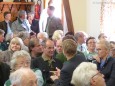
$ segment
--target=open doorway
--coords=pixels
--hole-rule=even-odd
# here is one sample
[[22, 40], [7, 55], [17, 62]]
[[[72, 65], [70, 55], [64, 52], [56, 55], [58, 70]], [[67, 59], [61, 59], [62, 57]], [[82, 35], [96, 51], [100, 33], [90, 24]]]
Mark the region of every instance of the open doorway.
[[[53, 3], [52, 4], [55, 8], [55, 10], [54, 15], [62, 20], [63, 12], [63, 5], [62, 0], [57, 0], [59, 1], [55, 0], [52, 0]], [[47, 8], [48, 6], [48, 2], [51, 0], [45, 0], [45, 4], [44, 8]]]
[[[63, 0], [57, 0], [59, 1], [55, 0], [43, 0], [43, 8], [42, 12], [43, 10], [48, 8], [48, 2], [50, 1], [54, 2], [50, 5], [53, 5], [55, 8], [54, 16], [55, 16], [61, 19], [62, 24], [63, 26], [63, 30], [64, 34], [68, 32], [67, 24], [66, 19], [66, 17], [64, 9]], [[45, 25], [42, 27], [45, 28], [44, 26], [46, 25], [46, 22], [44, 23]], [[44, 19], [46, 17], [45, 15]]]

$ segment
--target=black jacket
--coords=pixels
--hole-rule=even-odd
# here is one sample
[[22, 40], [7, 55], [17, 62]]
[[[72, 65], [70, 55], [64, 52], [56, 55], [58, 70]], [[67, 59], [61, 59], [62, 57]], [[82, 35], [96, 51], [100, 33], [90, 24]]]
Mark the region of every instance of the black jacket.
[[32, 22], [31, 26], [31, 30], [35, 32], [36, 34], [39, 33], [39, 20], [35, 20], [35, 18]]
[[104, 76], [106, 84], [106, 86], [115, 86], [115, 59], [111, 57], [109, 58], [105, 61], [105, 64], [104, 65], [101, 69], [100, 67], [100, 63], [97, 63], [98, 69]]
[[76, 55], [72, 58], [64, 63], [62, 68], [61, 71], [60, 75], [60, 79], [53, 81], [55, 82], [55, 86], [73, 86], [70, 84], [73, 72], [78, 65], [82, 62], [86, 61], [86, 59], [84, 58], [85, 57], [79, 54], [78, 54]]
[[10, 72], [10, 68], [9, 65], [8, 65], [4, 63], [0, 63], [0, 86], [4, 86], [5, 81], [9, 79]]
[[[7, 23], [5, 21], [1, 21], [3, 22], [0, 22], [0, 29], [4, 30], [5, 34], [3, 35], [6, 36], [7, 32]], [[13, 22], [9, 22], [10, 28], [12, 23]]]
[[43, 86], [50, 86], [54, 83], [53, 82], [50, 78], [50, 76], [53, 74], [49, 71], [56, 71], [56, 67], [58, 67], [60, 70], [62, 67], [62, 63], [57, 59], [55, 58], [54, 57], [52, 62], [50, 66], [48, 62], [49, 61], [44, 61], [42, 57], [39, 57], [35, 58], [32, 62], [32, 68], [39, 68], [42, 72], [45, 82], [45, 85]]

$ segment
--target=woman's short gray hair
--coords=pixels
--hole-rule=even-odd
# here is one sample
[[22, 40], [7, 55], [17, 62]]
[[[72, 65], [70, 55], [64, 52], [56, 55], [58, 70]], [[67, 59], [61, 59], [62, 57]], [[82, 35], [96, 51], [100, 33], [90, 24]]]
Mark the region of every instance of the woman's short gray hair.
[[30, 54], [26, 51], [25, 50], [21, 50], [19, 51], [15, 51], [13, 54], [11, 61], [11, 66], [10, 64], [12, 71], [15, 67], [17, 58], [25, 57], [26, 58], [31, 62], [31, 58]]
[[40, 32], [37, 34], [37, 38], [41, 35], [46, 39], [48, 39], [48, 34], [45, 32]]
[[21, 47], [21, 51], [23, 48], [24, 44], [21, 38], [17, 37], [14, 37], [10, 42], [9, 47], [9, 51], [11, 51], [11, 45], [12, 43], [16, 43], [20, 45]]
[[96, 64], [88, 62], [83, 62], [74, 70], [72, 78], [71, 83], [76, 86], [90, 86], [90, 81], [93, 76], [97, 73], [97, 68]]
[[18, 33], [17, 37], [21, 38], [23, 41], [27, 38], [31, 37], [30, 36], [29, 32], [27, 31], [22, 31]]

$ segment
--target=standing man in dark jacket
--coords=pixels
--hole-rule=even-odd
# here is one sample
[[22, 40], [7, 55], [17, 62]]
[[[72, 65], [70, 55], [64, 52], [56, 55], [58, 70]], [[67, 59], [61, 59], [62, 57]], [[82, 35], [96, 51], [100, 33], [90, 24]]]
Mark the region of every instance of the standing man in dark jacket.
[[49, 38], [52, 38], [52, 36], [55, 30], [63, 30], [63, 27], [60, 19], [55, 17], [54, 14], [54, 10], [56, 9], [52, 6], [49, 6], [47, 10], [48, 16], [50, 17], [47, 18], [47, 22], [45, 30], [42, 30], [48, 33]]
[[76, 42], [71, 39], [67, 39], [65, 40], [64, 40], [62, 44], [63, 50], [63, 52], [67, 59], [68, 60], [64, 63], [62, 68], [61, 71], [58, 69], [57, 70], [55, 73], [57, 75], [51, 76], [51, 77], [54, 82], [55, 82], [55, 86], [73, 86], [70, 84], [73, 72], [75, 69], [81, 62], [86, 61], [84, 57], [81, 55], [76, 53], [76, 50], [77, 46]]

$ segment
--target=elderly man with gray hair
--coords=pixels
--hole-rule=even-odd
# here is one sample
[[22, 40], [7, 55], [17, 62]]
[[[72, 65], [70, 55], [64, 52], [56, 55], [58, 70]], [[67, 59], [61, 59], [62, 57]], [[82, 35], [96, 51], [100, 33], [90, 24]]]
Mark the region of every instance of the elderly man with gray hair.
[[31, 69], [27, 68], [21, 68], [15, 71], [16, 72], [11, 73], [10, 78], [11, 82], [11, 86], [37, 86], [37, 78], [35, 74]]
[[48, 34], [45, 32], [39, 32], [37, 35], [37, 37], [40, 41], [41, 42], [48, 39]]
[[20, 10], [18, 14], [18, 16], [17, 20], [12, 23], [12, 27], [11, 28], [13, 32], [27, 31], [30, 33], [31, 31], [30, 26], [31, 26], [28, 21], [27, 18], [27, 16], [26, 11], [22, 10]]
[[96, 64], [88, 62], [82, 62], [78, 67], [77, 66], [75, 70], [74, 70], [71, 82], [74, 86], [106, 86], [105, 81], [103, 77], [104, 77], [104, 75], [100, 73], [97, 69], [97, 68]]

